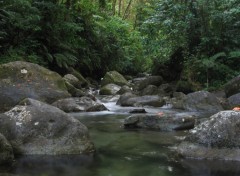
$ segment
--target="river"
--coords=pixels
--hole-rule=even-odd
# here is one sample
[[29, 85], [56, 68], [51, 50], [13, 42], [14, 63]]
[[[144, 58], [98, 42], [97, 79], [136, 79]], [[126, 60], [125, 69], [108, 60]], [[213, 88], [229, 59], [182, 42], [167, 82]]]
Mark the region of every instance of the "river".
[[[103, 176], [227, 176], [240, 176], [240, 171], [239, 162], [216, 161], [204, 160], [194, 160], [186, 159], [176, 160], [171, 148], [178, 143], [181, 138], [187, 134], [187, 131], [169, 132], [150, 131], [141, 129], [131, 130], [124, 129], [122, 125], [125, 117], [129, 116], [128, 112], [130, 108], [125, 108], [115, 105], [115, 102], [104, 103], [111, 111], [80, 113], [72, 113], [73, 116], [78, 119], [89, 128], [91, 138], [95, 145], [96, 149], [96, 153], [90, 156], [80, 155], [56, 156], [30, 156], [18, 158], [13, 165], [0, 168], [0, 176], [11, 176], [15, 175], [24, 176]], [[146, 108], [147, 112], [154, 113], [161, 111], [172, 111], [166, 108]]]

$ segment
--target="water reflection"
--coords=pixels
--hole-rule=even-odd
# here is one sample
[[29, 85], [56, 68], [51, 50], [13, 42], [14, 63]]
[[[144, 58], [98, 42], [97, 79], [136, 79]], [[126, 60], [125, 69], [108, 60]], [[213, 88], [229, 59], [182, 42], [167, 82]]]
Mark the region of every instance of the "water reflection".
[[169, 148], [179, 142], [179, 139], [186, 135], [186, 132], [181, 131], [175, 132], [164, 132], [141, 130], [142, 129], [132, 130], [126, 130], [121, 125], [124, 118], [129, 115], [126, 113], [115, 114], [117, 113], [101, 112], [103, 113], [89, 113], [91, 114], [78, 113], [72, 114], [89, 128], [90, 135], [97, 149], [96, 153], [92, 156], [83, 155], [79, 156], [75, 155], [65, 156], [31, 156], [18, 158], [14, 165], [0, 168], [0, 176], [5, 175], [2, 173], [24, 176], [98, 176], [179, 176], [222, 176], [228, 175], [235, 176], [240, 175], [240, 168], [238, 168], [239, 163], [229, 162], [189, 160], [183, 160], [179, 161], [172, 158], [173, 154]]

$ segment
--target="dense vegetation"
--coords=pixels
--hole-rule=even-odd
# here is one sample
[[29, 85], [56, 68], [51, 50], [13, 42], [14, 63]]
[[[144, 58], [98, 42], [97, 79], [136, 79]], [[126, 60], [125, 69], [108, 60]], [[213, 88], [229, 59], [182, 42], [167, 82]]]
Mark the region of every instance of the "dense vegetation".
[[162, 75], [166, 81], [176, 81], [180, 84], [192, 86], [196, 89], [218, 87], [230, 78], [240, 74], [240, 4], [238, 0], [133, 0], [17, 0], [0, 0], [0, 63], [18, 60], [25, 60], [43, 65], [61, 73], [65, 73], [68, 67], [74, 67], [86, 76], [100, 78], [107, 70], [116, 70], [125, 74], [134, 74], [145, 71]]

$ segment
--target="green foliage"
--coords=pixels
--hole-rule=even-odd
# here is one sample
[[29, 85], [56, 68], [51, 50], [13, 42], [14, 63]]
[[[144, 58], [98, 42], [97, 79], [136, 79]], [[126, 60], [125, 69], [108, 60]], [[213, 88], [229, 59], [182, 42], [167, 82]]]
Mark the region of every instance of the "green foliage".
[[10, 0], [8, 1], [0, 1], [0, 53], [1, 63], [18, 60], [23, 60], [32, 62], [47, 66], [60, 72], [64, 72], [64, 68], [75, 67], [85, 72], [85, 74], [96, 74], [98, 78], [103, 75], [106, 71], [113, 70], [117, 70], [120, 72], [128, 72], [133, 69], [133, 73], [142, 70], [142, 47], [139, 32], [132, 30], [132, 25], [118, 17], [108, 16], [108, 13], [97, 11], [99, 4], [94, 1], [81, 0]]
[[191, 76], [191, 81], [202, 84], [202, 86], [209, 86], [210, 82], [213, 86], [223, 84], [228, 79], [239, 73], [239, 66], [236, 66], [237, 58], [240, 59], [238, 54], [240, 43], [240, 3], [236, 0], [227, 1], [229, 0], [209, 1], [205, 0], [187, 1], [162, 0], [155, 2], [156, 9], [146, 21], [139, 27], [144, 37], [143, 40], [144, 42], [145, 54], [157, 63], [153, 65], [153, 69], [158, 68], [161, 64], [163, 65], [171, 59], [180, 48], [184, 57], [181, 63], [184, 64], [182, 72], [182, 79], [187, 79]]

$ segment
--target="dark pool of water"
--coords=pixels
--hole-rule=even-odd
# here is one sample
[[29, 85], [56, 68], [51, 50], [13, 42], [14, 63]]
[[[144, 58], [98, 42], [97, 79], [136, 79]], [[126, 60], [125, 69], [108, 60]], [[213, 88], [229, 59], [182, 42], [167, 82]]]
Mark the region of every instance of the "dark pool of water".
[[32, 175], [41, 176], [227, 176], [240, 176], [240, 163], [236, 162], [213, 161], [199, 160], [175, 160], [174, 154], [169, 147], [170, 147], [178, 143], [180, 138], [187, 134], [184, 132], [164, 132], [140, 130], [127, 130], [121, 127], [123, 120], [128, 114], [102, 113], [95, 113], [81, 114], [72, 114], [87, 126], [88, 126], [92, 140], [95, 144], [97, 151], [93, 156], [82, 156], [74, 155], [57, 157], [47, 156], [32, 156], [19, 158], [13, 165], [0, 168], [0, 175], [15, 175], [28, 176]]

